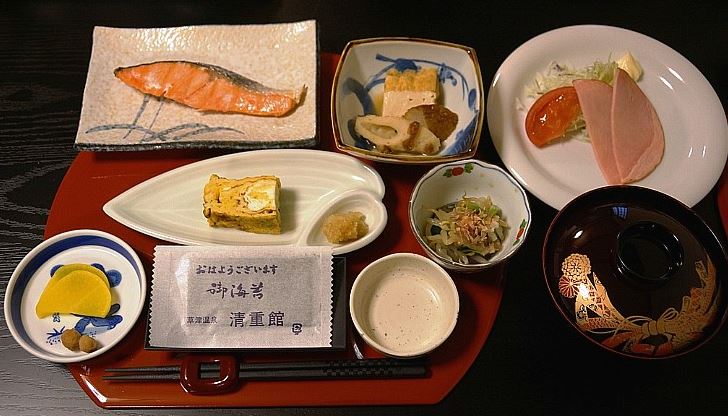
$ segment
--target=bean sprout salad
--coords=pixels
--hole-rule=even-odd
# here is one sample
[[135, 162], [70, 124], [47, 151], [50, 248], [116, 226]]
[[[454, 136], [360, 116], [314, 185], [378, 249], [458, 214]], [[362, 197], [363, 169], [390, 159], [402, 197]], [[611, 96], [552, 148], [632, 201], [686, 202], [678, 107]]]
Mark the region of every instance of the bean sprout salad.
[[426, 222], [425, 230], [427, 244], [441, 257], [463, 264], [483, 263], [487, 262], [487, 258], [498, 252], [501, 248], [508, 225], [502, 216], [501, 208], [492, 203], [490, 196], [480, 197], [469, 197], [465, 194], [461, 200], [430, 211], [434, 214]]

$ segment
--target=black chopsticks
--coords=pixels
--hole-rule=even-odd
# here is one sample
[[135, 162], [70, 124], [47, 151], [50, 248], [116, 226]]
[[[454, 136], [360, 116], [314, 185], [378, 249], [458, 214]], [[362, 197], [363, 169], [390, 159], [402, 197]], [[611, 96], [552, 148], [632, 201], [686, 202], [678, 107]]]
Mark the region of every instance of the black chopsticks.
[[[399, 378], [422, 377], [427, 374], [426, 360], [422, 359], [401, 360], [384, 358], [380, 359], [323, 360], [319, 361], [242, 363], [238, 367], [239, 378], [243, 380], [319, 379], [336, 378], [340, 379], [353, 378]], [[146, 381], [179, 380], [180, 376], [181, 366], [166, 366], [110, 368], [105, 371], [112, 374], [103, 376], [103, 380], [116, 381]], [[199, 379], [213, 379], [220, 377], [220, 365], [215, 363], [201, 363], [199, 367]]]

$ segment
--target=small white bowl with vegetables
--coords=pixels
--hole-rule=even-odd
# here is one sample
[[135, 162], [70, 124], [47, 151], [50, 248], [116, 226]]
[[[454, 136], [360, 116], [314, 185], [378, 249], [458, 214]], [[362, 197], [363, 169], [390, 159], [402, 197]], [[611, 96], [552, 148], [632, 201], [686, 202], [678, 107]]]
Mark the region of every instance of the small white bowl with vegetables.
[[419, 179], [409, 200], [409, 221], [412, 232], [429, 257], [447, 269], [465, 272], [477, 272], [493, 266], [511, 257], [520, 247], [526, 239], [531, 221], [530, 207], [526, 193], [516, 180], [500, 167], [473, 159], [437, 165]]

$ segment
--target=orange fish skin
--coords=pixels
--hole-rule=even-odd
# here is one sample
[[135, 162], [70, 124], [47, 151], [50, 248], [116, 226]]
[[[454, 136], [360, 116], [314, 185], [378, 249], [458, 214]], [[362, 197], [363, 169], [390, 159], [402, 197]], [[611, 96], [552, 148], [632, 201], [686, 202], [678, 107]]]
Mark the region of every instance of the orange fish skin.
[[126, 84], [146, 94], [165, 98], [201, 111], [208, 111], [278, 117], [288, 114], [298, 106], [302, 92], [291, 90], [280, 90], [271, 88], [221, 67], [186, 61], [159, 61], [127, 67], [121, 67], [114, 70], [115, 76]]

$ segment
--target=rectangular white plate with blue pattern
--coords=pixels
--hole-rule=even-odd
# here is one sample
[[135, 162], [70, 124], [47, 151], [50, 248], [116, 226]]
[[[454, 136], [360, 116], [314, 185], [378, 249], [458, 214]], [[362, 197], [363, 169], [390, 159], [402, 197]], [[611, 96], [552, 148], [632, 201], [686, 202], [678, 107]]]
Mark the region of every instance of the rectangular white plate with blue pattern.
[[[77, 148], [85, 150], [139, 150], [173, 148], [222, 148], [245, 149], [312, 147], [317, 144], [317, 91], [318, 53], [316, 21], [310, 20], [285, 24], [192, 26], [168, 28], [131, 29], [96, 27], [93, 36], [93, 46], [86, 84], [80, 121], [75, 143]], [[186, 61], [218, 66], [275, 89], [297, 89], [305, 86], [305, 92], [299, 106], [285, 117], [269, 117], [217, 112], [202, 112], [166, 99], [161, 99], [138, 91], [115, 77], [113, 69], [160, 61]]]

